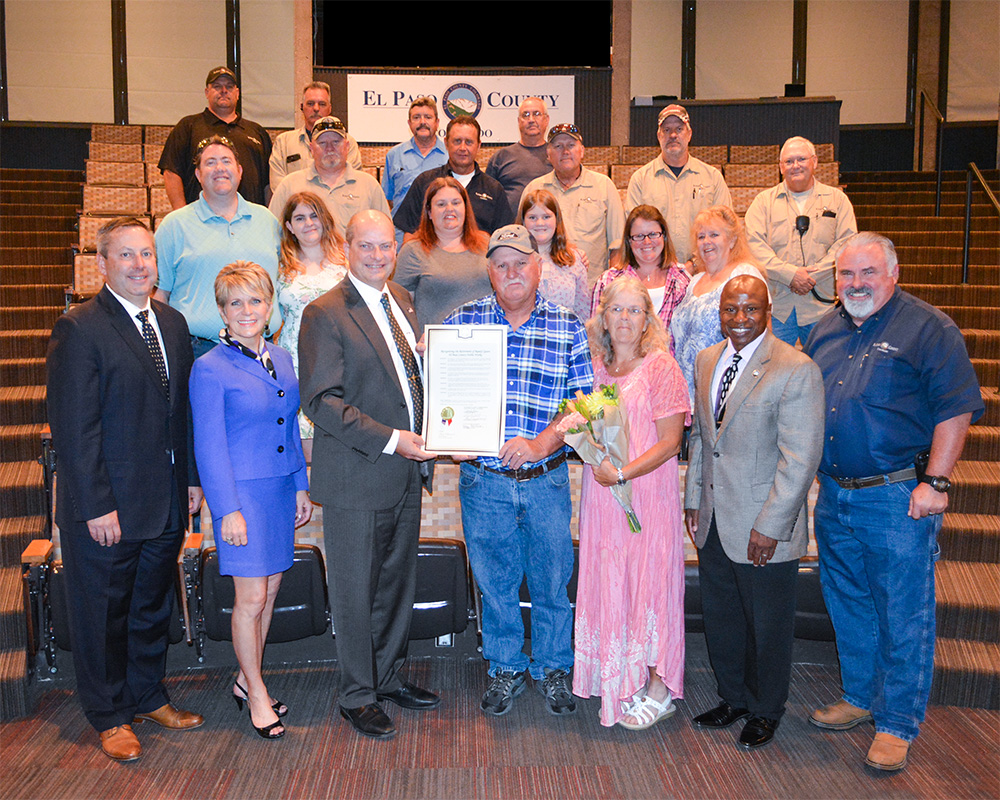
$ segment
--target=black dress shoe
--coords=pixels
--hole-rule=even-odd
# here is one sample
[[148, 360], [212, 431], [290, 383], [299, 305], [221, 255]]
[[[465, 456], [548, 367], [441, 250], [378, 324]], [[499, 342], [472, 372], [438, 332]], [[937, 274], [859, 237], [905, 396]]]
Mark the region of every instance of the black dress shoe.
[[756, 716], [752, 716], [745, 725], [738, 741], [739, 746], [748, 750], [759, 748], [771, 742], [779, 724], [780, 720]]
[[390, 692], [378, 692], [376, 696], [378, 701], [390, 701], [405, 709], [416, 710], [425, 710], [433, 708], [440, 704], [440, 696], [410, 683], [404, 682], [397, 690]]
[[749, 717], [751, 712], [745, 708], [735, 708], [726, 702], [724, 702], [715, 708], [693, 718], [692, 723], [698, 728], [722, 729], [730, 726], [739, 720]]
[[340, 714], [362, 735], [378, 739], [388, 739], [395, 735], [396, 730], [394, 724], [377, 703], [372, 703], [358, 708], [350, 708], [340, 707]]

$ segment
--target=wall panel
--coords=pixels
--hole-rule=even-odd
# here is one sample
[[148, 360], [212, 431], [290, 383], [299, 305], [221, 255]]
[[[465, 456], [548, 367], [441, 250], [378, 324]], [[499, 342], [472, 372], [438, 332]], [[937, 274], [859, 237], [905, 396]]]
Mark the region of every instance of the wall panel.
[[698, 0], [696, 11], [696, 98], [702, 100], [731, 99], [783, 96], [785, 83], [791, 82], [793, 7], [792, 0], [745, 0], [739, 3], [728, 0]]
[[301, 87], [296, 87], [294, 81], [294, 0], [240, 0], [242, 73], [242, 109], [245, 116], [267, 127], [293, 127], [295, 123], [295, 110], [298, 106]]
[[129, 108], [129, 121], [133, 124], [172, 125], [183, 116], [199, 112], [206, 107], [204, 91], [205, 77], [212, 68], [226, 63], [226, 33], [225, 0], [126, 0]]
[[904, 123], [906, 119], [907, 59], [908, 45], [908, 0], [808, 0], [808, 19], [806, 85], [808, 96], [833, 95], [843, 100], [841, 124], [871, 124]]
[[1000, 4], [993, 0], [953, 0], [950, 7], [950, 35], [948, 77], [948, 100], [945, 115], [949, 122], [997, 120], [1000, 97]]
[[111, 39], [111, 5], [109, 0], [6, 0], [5, 11], [9, 119], [17, 121], [69, 122], [96, 122], [109, 123], [114, 121]]
[[635, 0], [632, 5], [631, 30], [631, 96], [681, 95], [681, 40], [682, 0]]

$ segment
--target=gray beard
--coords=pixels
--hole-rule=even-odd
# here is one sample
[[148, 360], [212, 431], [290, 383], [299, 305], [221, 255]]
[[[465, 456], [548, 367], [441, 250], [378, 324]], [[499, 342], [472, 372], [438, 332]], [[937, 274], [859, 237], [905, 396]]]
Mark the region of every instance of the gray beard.
[[862, 299], [852, 298], [845, 293], [842, 301], [845, 309], [853, 318], [867, 319], [874, 311], [874, 296], [870, 293]]

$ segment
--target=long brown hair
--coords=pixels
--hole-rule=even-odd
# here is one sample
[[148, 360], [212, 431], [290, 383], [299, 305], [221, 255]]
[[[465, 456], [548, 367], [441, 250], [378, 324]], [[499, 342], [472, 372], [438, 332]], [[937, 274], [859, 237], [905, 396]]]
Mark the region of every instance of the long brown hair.
[[463, 200], [465, 211], [465, 218], [461, 238], [467, 250], [484, 255], [488, 244], [488, 236], [479, 229], [465, 188], [454, 177], [446, 176], [434, 179], [426, 189], [420, 221], [416, 234], [416, 238], [428, 254], [438, 245], [438, 238], [430, 217], [430, 211], [433, 200], [437, 193], [446, 188], [456, 189]]
[[727, 264], [747, 263], [757, 267], [764, 274], [764, 269], [758, 264], [749, 247], [744, 227], [742, 222], [732, 209], [726, 206], [716, 205], [702, 211], [696, 216], [691, 228], [692, 255], [697, 271], [705, 271], [705, 266], [698, 253], [697, 236], [701, 228], [714, 224], [721, 224], [722, 229], [726, 232], [730, 239], [735, 239], [735, 244], [729, 254]]
[[659, 268], [666, 269], [676, 261], [676, 254], [671, 241], [667, 224], [660, 211], [654, 206], [643, 204], [632, 209], [625, 222], [623, 240], [623, 262], [635, 268], [638, 266], [629, 237], [633, 226], [637, 219], [641, 219], [656, 223], [660, 228], [663, 234], [664, 247]]
[[302, 204], [315, 212], [323, 228], [321, 243], [324, 259], [335, 264], [344, 264], [344, 239], [336, 229], [335, 223], [323, 200], [313, 192], [297, 192], [290, 196], [283, 210], [281, 220], [281, 240], [279, 260], [279, 276], [286, 282], [290, 282], [299, 272], [304, 272], [305, 268], [300, 259], [300, 251], [298, 240], [288, 227], [297, 207]]
[[562, 266], [571, 266], [575, 260], [574, 254], [569, 248], [569, 243], [560, 209], [557, 200], [548, 190], [538, 189], [527, 193], [522, 199], [517, 219], [518, 224], [523, 224], [524, 215], [535, 205], [541, 205], [554, 214], [556, 222], [555, 231], [550, 246], [550, 258], [556, 264]]

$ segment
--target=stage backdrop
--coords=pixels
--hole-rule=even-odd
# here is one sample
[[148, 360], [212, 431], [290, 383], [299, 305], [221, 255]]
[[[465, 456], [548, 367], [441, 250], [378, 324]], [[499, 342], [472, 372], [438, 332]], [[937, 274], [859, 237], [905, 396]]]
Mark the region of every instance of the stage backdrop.
[[412, 136], [406, 124], [408, 107], [414, 98], [424, 95], [433, 97], [438, 102], [442, 136], [447, 123], [461, 113], [474, 116], [482, 128], [483, 143], [509, 143], [519, 140], [516, 111], [523, 99], [532, 96], [542, 97], [548, 107], [551, 125], [574, 121], [575, 77], [554, 75], [534, 76], [433, 75], [411, 74], [347, 74], [347, 106], [351, 134], [360, 142], [404, 141]]

